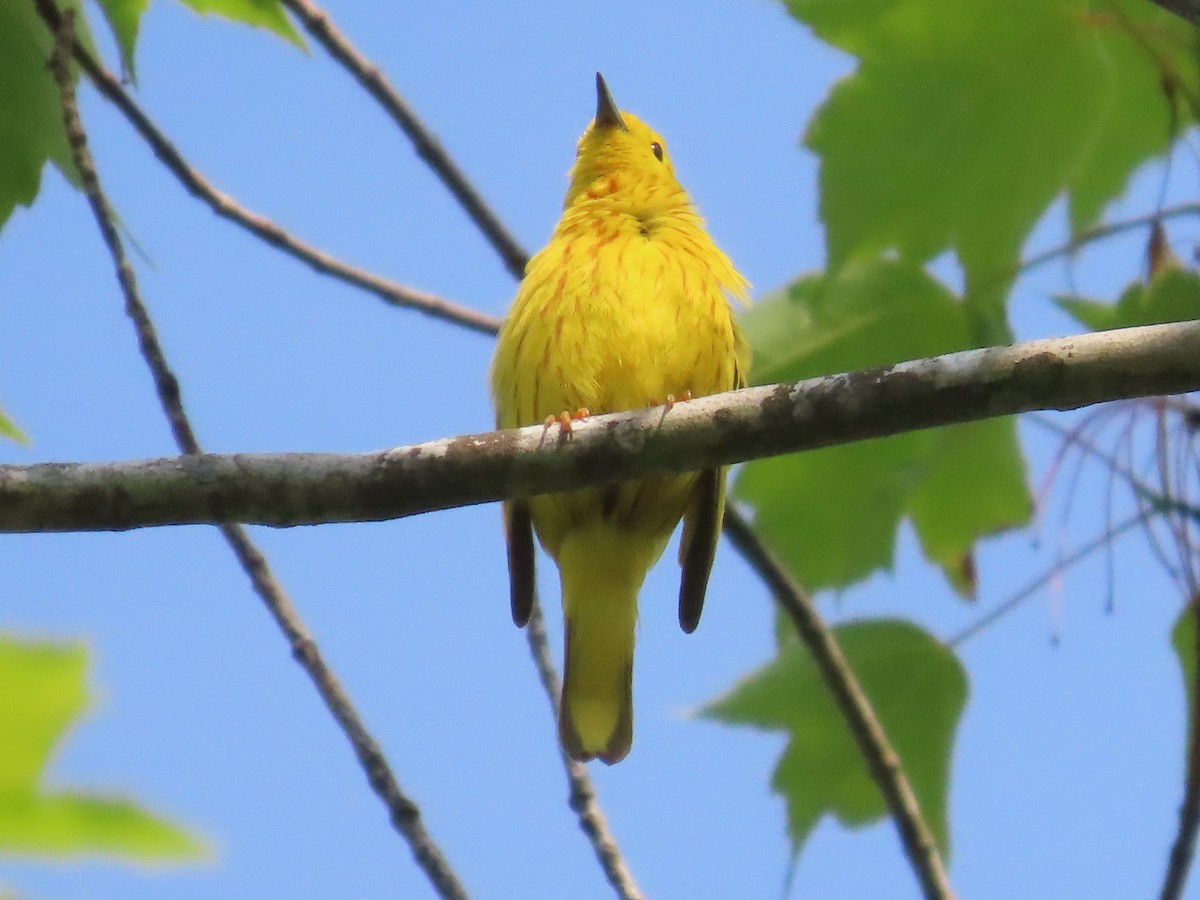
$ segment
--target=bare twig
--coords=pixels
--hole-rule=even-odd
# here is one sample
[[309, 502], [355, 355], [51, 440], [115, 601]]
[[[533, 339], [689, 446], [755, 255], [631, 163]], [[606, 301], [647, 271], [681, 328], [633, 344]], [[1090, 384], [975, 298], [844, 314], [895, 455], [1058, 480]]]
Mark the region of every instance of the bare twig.
[[801, 639], [809, 650], [836, 702], [896, 823], [902, 843], [920, 883], [924, 896], [930, 900], [947, 900], [954, 897], [946, 869], [899, 757], [877, 717], [871, 704], [830, 629], [818, 615], [810, 599], [776, 558], [757, 538], [748, 522], [733, 507], [726, 507], [724, 531], [770, 589], [779, 604], [791, 619]]
[[[1040, 427], [1062, 436], [1064, 442], [1078, 447], [1082, 453], [1095, 458], [1107, 468], [1111, 476], [1123, 480], [1129, 488], [1134, 497], [1143, 507], [1144, 518], [1148, 520], [1153, 515], [1166, 515], [1181, 516], [1200, 523], [1200, 508], [1183, 498], [1178, 498], [1172, 493], [1156, 490], [1137, 476], [1130, 464], [1123, 463], [1113, 455], [1108, 453], [1088, 438], [1072, 429], [1067, 429], [1045, 416], [1033, 415], [1028, 419]], [[1132, 439], [1127, 432], [1126, 437]], [[1162, 561], [1166, 564], [1165, 556]]]
[[[99, 91], [112, 102], [150, 146], [154, 153], [190, 193], [210, 207], [216, 214], [241, 226], [265, 242], [305, 263], [318, 272], [338, 279], [370, 292], [392, 306], [412, 309], [484, 334], [495, 334], [499, 324], [497, 319], [432, 294], [402, 285], [348, 264], [300, 240], [267, 218], [247, 209], [216, 188], [185, 160], [183, 156], [124, 89], [118, 79], [99, 64], [83, 46], [75, 42], [74, 58]], [[40, 14], [52, 30], [56, 29], [61, 17], [52, 0], [34, 0]]]
[[[585, 765], [569, 758], [560, 747], [559, 751], [567, 775], [569, 787], [569, 806], [577, 816], [580, 827], [592, 845], [598, 861], [615, 893], [623, 900], [642, 900], [643, 896], [621, 854], [601, 809]], [[541, 683], [549, 701], [554, 717], [557, 722], [561, 684], [549, 649], [542, 611], [535, 598], [530, 618], [525, 629], [526, 637]]]
[[431, 168], [491, 244], [511, 274], [518, 279], [523, 277], [528, 256], [471, 184], [429, 129], [420, 121], [375, 65], [362, 55], [345, 35], [341, 33], [323, 10], [309, 0], [282, 0], [283, 4], [299, 18], [305, 28], [384, 108], [411, 141], [416, 152]]
[[[323, 661], [313, 639], [263, 557], [239, 525], [223, 523], [220, 530], [286, 638], [296, 659], [308, 674], [329, 709], [346, 734], [374, 790], [385, 803], [394, 826], [407, 841], [415, 857], [439, 895], [445, 898], [465, 898], [466, 893], [435, 842], [425, 829], [417, 806], [401, 791], [380, 750], [363, 725], [347, 695]], [[153, 323], [139, 293], [134, 272], [125, 254], [110, 206], [102, 190], [77, 107], [70, 61], [74, 41], [73, 10], [59, 14], [51, 65], [59, 90], [66, 133], [81, 183], [116, 268], [117, 277], [125, 299], [125, 312], [134, 325], [141, 353], [153, 377], [160, 403], [181, 452], [195, 456], [202, 451], [183, 408], [179, 384], [165, 357]]]
[[1111, 527], [1064, 556], [1051, 568], [1031, 581], [987, 613], [946, 641], [947, 646], [956, 647], [976, 636], [1024, 602], [1064, 572], [1088, 557], [1098, 549], [1113, 542], [1136, 527], [1143, 525], [1148, 519], [1148, 513], [1140, 512]]
[[[1192, 706], [1190, 711], [1185, 791], [1179, 814], [1179, 828], [1170, 853], [1166, 875], [1160, 896], [1161, 900], [1178, 900], [1182, 897], [1194, 855], [1197, 835], [1200, 830], [1200, 684], [1194, 683], [1188, 687]], [[1200, 594], [1192, 598], [1188, 607], [1195, 620], [1196, 631], [1193, 664], [1196, 673], [1200, 673]]]
[[1034, 255], [1019, 263], [1018, 272], [1023, 273], [1058, 258], [1072, 255], [1089, 244], [1128, 231], [1151, 226], [1163, 221], [1181, 216], [1200, 215], [1200, 203], [1192, 202], [1166, 208], [1147, 214], [1098, 226], [1081, 233], [1065, 243]]
[[92, 530], [235, 521], [280, 526], [341, 521], [377, 521], [441, 509], [687, 471], [921, 429], [1042, 409], [1071, 409], [1099, 402], [1200, 389], [1200, 321], [1124, 329], [968, 351], [881, 368], [712, 395], [674, 406], [597, 416], [575, 425], [568, 436], [541, 426], [450, 438], [368, 454], [233, 454], [127, 462], [0, 466], [0, 532]]

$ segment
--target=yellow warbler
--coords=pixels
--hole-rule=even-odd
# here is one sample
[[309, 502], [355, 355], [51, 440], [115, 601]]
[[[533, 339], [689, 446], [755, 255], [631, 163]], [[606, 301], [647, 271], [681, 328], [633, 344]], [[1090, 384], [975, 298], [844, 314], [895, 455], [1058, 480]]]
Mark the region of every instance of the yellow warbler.
[[[557, 422], [569, 432], [572, 416], [630, 410], [742, 387], [749, 355], [730, 308], [729, 297], [745, 302], [748, 284], [710, 237], [676, 177], [662, 138], [632, 114], [619, 112], [598, 72], [596, 117], [580, 139], [561, 218], [548, 245], [531, 260], [500, 335], [490, 375], [499, 428]], [[559, 722], [560, 742], [571, 758], [615, 763], [627, 755], [632, 741], [632, 665], [638, 594], [648, 570], [661, 555], [677, 523], [684, 518], [678, 620], [686, 633], [695, 629], [700, 616], [724, 507], [724, 468], [508, 502], [504, 507], [513, 619], [523, 627], [531, 613], [534, 583], [533, 530], [560, 570], [565, 626], [565, 672]]]

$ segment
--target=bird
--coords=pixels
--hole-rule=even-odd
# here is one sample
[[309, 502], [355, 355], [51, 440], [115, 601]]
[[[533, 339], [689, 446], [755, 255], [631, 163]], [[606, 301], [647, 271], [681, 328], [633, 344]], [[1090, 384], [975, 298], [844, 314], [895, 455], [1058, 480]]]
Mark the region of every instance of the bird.
[[[561, 216], [546, 247], [532, 257], [499, 333], [489, 378], [498, 429], [543, 424], [569, 434], [576, 419], [598, 414], [663, 406], [745, 386], [751, 353], [733, 315], [733, 302], [749, 303], [749, 284], [715, 243], [676, 175], [663, 138], [635, 115], [618, 109], [601, 73], [596, 74], [596, 114], [579, 140]], [[633, 734], [632, 670], [639, 594], [648, 570], [658, 561], [681, 518], [679, 623], [688, 634], [698, 625], [723, 516], [726, 468], [657, 476], [626, 483], [509, 500], [503, 506], [512, 618], [522, 628], [533, 613], [535, 577], [534, 534], [559, 569], [564, 620], [564, 674], [557, 730], [563, 750], [571, 759], [615, 764], [630, 752]]]

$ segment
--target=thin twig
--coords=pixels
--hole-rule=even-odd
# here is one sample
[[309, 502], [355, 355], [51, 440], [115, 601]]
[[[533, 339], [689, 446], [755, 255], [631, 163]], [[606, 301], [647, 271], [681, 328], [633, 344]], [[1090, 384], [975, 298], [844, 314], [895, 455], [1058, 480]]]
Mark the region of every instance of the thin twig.
[[1101, 547], [1110, 544], [1134, 528], [1146, 523], [1150, 513], [1139, 512], [1106, 530], [1059, 559], [1053, 567], [1034, 579], [974, 622], [947, 640], [947, 646], [957, 647], [976, 636], [1038, 592], [1043, 587]]
[[[226, 523], [220, 529], [253, 585], [284, 634], [297, 661], [308, 674], [353, 747], [373, 789], [385, 803], [394, 826], [407, 841], [416, 859], [441, 897], [465, 900], [467, 895], [432, 837], [425, 830], [418, 807], [401, 791], [385, 759], [338, 682], [322, 659], [315, 643], [281, 585], [274, 576], [263, 557], [240, 526]], [[169, 367], [116, 228], [112, 211], [104, 194], [88, 146], [76, 100], [70, 63], [71, 49], [74, 45], [73, 10], [59, 14], [51, 65], [59, 90], [66, 133], [81, 183], [113, 261], [125, 301], [125, 311], [135, 327], [140, 351], [153, 377], [159, 400], [181, 452], [191, 455], [203, 453], [184, 410], [178, 380]]]
[[847, 724], [892, 815], [906, 853], [928, 900], [947, 900], [954, 897], [946, 869], [900, 759], [831, 630], [818, 615], [810, 599], [782, 565], [757, 537], [748, 522], [732, 507], [726, 507], [724, 530], [733, 543], [770, 589], [778, 602], [791, 619], [800, 637], [812, 655]]
[[1200, 215], [1200, 203], [1192, 202], [1170, 207], [1151, 213], [1098, 226], [1083, 232], [1065, 243], [1034, 255], [1020, 263], [1017, 272], [1024, 273], [1055, 259], [1072, 255], [1088, 244], [1128, 231], [1151, 226], [1159, 222], [1186, 215]]
[[[558, 747], [569, 782], [569, 806], [577, 815], [580, 827], [592, 845], [598, 861], [608, 881], [621, 900], [642, 900], [643, 896], [621, 854], [601, 809], [585, 765], [571, 759]], [[535, 597], [530, 617], [525, 629], [526, 637], [541, 683], [549, 701], [554, 718], [557, 722], [561, 684], [549, 649], [542, 611]]]
[[[1139, 478], [1129, 465], [1124, 464], [1089, 439], [1071, 429], [1065, 428], [1044, 415], [1033, 414], [1028, 417], [1031, 422], [1062, 437], [1064, 441], [1079, 447], [1083, 453], [1094, 457], [1104, 464], [1112, 476], [1121, 478], [1127, 484], [1137, 501], [1146, 505], [1143, 511], [1148, 519], [1152, 515], [1178, 515], [1200, 523], [1200, 507], [1166, 493], [1155, 490]], [[1136, 416], [1136, 406], [1132, 412]]]
[[[433, 294], [399, 284], [349, 264], [296, 238], [289, 232], [265, 217], [249, 210], [215, 187], [185, 160], [180, 152], [124, 89], [118, 79], [104, 68], [82, 45], [75, 42], [74, 58], [100, 92], [113, 103], [148, 144], [159, 159], [190, 193], [210, 207], [216, 214], [241, 226], [270, 245], [305, 263], [318, 272], [368, 291], [392, 306], [416, 310], [432, 317], [453, 323], [479, 333], [494, 334], [500, 324], [496, 318], [457, 304]], [[52, 0], [34, 0], [41, 16], [52, 30], [57, 29], [61, 16]]]
[[[1160, 900], [1178, 900], [1182, 897], [1194, 855], [1197, 835], [1200, 830], [1200, 684], [1194, 682], [1189, 688], [1191, 703], [1184, 798], [1179, 813], [1179, 828], [1171, 850]], [[1194, 619], [1195, 636], [1193, 666], [1200, 678], [1200, 594], [1192, 597], [1188, 607]]]
[[308, 0], [282, 0], [283, 4], [299, 18], [305, 28], [384, 108], [409, 139], [417, 153], [431, 168], [494, 248], [513, 277], [522, 279], [528, 256], [431, 132], [412, 111], [376, 66], [367, 59], [335, 25], [321, 8]]

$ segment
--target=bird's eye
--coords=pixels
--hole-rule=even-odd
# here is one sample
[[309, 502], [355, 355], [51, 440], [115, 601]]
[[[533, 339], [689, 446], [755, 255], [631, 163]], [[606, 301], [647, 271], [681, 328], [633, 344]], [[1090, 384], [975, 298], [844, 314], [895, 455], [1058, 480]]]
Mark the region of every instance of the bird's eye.
[[662, 145], [657, 141], [651, 143], [651, 149], [655, 157], [660, 161], [662, 161], [664, 157], [664, 153]]

